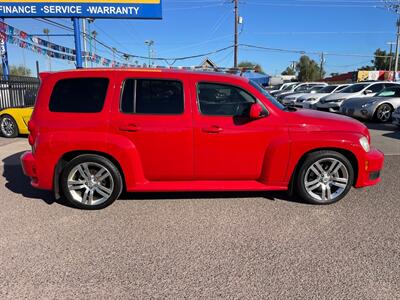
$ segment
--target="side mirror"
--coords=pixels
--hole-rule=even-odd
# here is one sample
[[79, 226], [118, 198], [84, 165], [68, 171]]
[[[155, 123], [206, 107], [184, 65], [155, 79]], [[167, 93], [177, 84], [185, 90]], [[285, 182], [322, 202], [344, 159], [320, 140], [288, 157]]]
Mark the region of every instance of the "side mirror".
[[374, 92], [370, 90], [365, 90], [364, 93], [366, 95], [371, 94]]
[[259, 119], [263, 117], [263, 110], [262, 106], [258, 103], [253, 103], [250, 109], [250, 118], [254, 120]]

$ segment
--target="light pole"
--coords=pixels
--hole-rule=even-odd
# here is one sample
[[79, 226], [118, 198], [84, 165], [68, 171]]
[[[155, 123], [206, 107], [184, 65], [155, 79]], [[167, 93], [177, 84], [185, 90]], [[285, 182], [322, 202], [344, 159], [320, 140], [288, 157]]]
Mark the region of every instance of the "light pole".
[[[48, 42], [50, 43], [50, 35], [49, 37], [50, 30], [48, 28], [44, 28], [46, 29], [43, 29], [43, 32], [47, 37]], [[48, 56], [49, 70], [50, 72], [52, 69], [51, 62], [51, 58], [52, 57]]]
[[239, 17], [238, 4], [238, 0], [234, 0], [234, 23], [235, 21], [234, 28], [234, 68], [236, 69], [238, 66], [238, 29]]
[[146, 40], [145, 43], [148, 47], [148, 57], [149, 63], [148, 67], [151, 67], [151, 60], [152, 46], [154, 45], [154, 41], [152, 40]]
[[89, 49], [90, 55], [89, 55], [91, 67], [93, 67], [92, 50], [92, 41], [91, 28], [91, 24], [94, 23], [95, 19], [91, 18], [88, 18], [87, 21], [88, 21], [89, 43]]
[[86, 18], [83, 18], [82, 20], [83, 38], [83, 49], [85, 54], [84, 56], [84, 60], [83, 62], [86, 69], [88, 67], [86, 54], [87, 52], [87, 37], [86, 22]]
[[91, 32], [91, 35], [94, 40], [94, 56], [96, 56], [97, 52], [96, 38], [98, 34], [95, 30]]

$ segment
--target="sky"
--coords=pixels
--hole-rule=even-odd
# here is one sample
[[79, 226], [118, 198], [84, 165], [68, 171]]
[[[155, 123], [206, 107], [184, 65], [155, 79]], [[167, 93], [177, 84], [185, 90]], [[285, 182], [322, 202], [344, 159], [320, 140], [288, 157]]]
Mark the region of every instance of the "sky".
[[[310, 57], [319, 62], [321, 57], [315, 53], [325, 52], [325, 68], [327, 73], [352, 71], [361, 66], [369, 64], [374, 52], [378, 48], [389, 50], [387, 43], [396, 40], [396, 14], [384, 8], [381, 0], [239, 0], [239, 14], [243, 19], [243, 23], [240, 27], [239, 43], [272, 48], [300, 50], [311, 53]], [[148, 50], [144, 40], [154, 40], [154, 56], [174, 58], [202, 54], [233, 45], [234, 14], [232, 0], [163, 0], [163, 20], [119, 20], [97, 19], [90, 29], [97, 31], [99, 40], [121, 51], [134, 55], [147, 56]], [[261, 64], [265, 72], [271, 75], [279, 74], [294, 61], [298, 60], [301, 54], [296, 53], [239, 47], [239, 61], [252, 61]], [[35, 73], [35, 60], [39, 61], [40, 71], [45, 71], [50, 69], [49, 61], [46, 57], [8, 44], [9, 59], [10, 65], [25, 65]], [[5, 19], [7, 23], [30, 34], [42, 34], [44, 28], [48, 28], [51, 34], [65, 34], [69, 32], [34, 19]], [[219, 53], [208, 56], [220, 67], [233, 67], [233, 48]], [[74, 69], [74, 63], [51, 58], [51, 70]], [[198, 58], [175, 62], [172, 66], [195, 66], [200, 64], [204, 58]], [[73, 37], [51, 37], [51, 41], [69, 47], [73, 47]], [[98, 55], [112, 59], [111, 51], [97, 45]], [[72, 28], [72, 23], [70, 19], [52, 19], [56, 21]], [[167, 65], [166, 61], [159, 61], [158, 65]], [[140, 65], [148, 60], [138, 59]]]

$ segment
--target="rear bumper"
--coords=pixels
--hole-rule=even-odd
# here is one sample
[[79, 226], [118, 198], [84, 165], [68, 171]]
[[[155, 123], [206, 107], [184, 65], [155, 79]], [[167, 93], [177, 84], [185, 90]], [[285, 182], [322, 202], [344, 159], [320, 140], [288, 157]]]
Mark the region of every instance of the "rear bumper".
[[376, 149], [372, 148], [370, 152], [366, 153], [364, 159], [360, 161], [358, 179], [355, 187], [358, 188], [370, 186], [375, 185], [381, 181], [381, 172], [383, 168], [384, 162], [384, 154], [380, 151]]
[[31, 178], [31, 185], [34, 187], [38, 188], [39, 186], [38, 181], [36, 164], [35, 159], [31, 151], [26, 151], [21, 157], [21, 161], [23, 172], [25, 175]]

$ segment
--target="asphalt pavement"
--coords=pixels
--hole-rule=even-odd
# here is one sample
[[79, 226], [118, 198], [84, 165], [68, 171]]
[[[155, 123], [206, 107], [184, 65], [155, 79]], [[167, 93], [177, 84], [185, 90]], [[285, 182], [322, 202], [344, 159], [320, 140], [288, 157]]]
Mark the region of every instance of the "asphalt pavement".
[[382, 183], [374, 187], [352, 191], [343, 201], [331, 206], [314, 206], [301, 203], [296, 197], [290, 198], [284, 193], [221, 193], [151, 194], [127, 195], [105, 210], [90, 212], [70, 208], [62, 202], [56, 202], [50, 192], [35, 190], [29, 186], [29, 180], [23, 176], [18, 157], [28, 147], [26, 139], [6, 140], [0, 138], [0, 168], [3, 175], [0, 180], [0, 299], [166, 299], [400, 299], [400, 130], [390, 125], [370, 124], [373, 143], [387, 153]]

